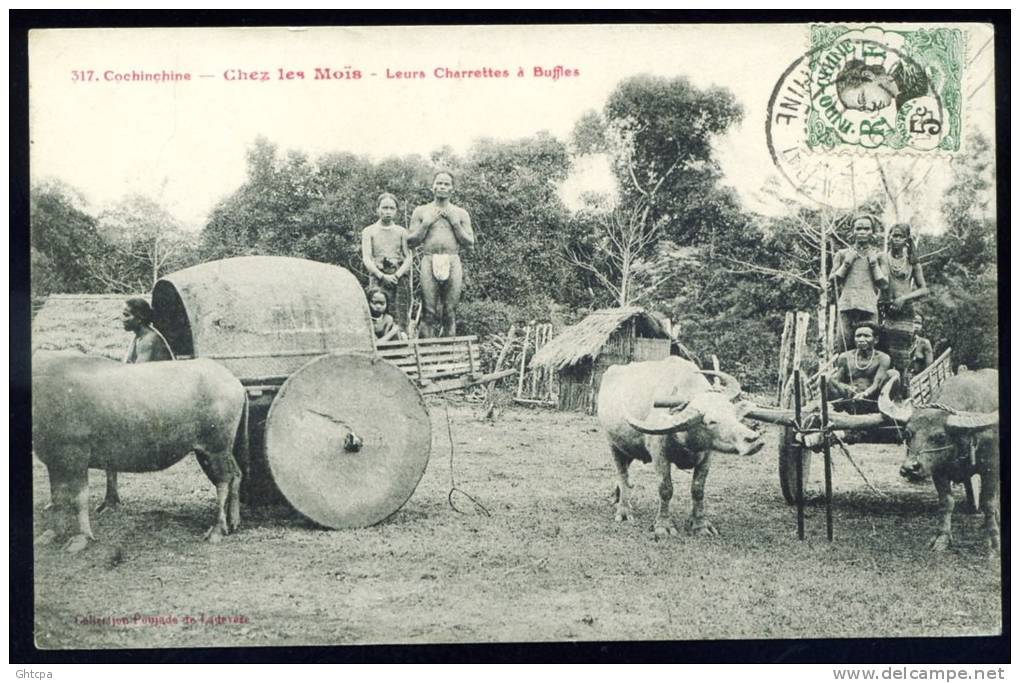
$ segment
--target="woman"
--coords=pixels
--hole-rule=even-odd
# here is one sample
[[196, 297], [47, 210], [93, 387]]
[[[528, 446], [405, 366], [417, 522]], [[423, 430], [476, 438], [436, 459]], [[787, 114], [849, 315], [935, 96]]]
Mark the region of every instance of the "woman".
[[910, 227], [906, 224], [896, 224], [890, 229], [886, 262], [888, 270], [888, 285], [884, 293], [882, 310], [884, 315], [883, 323], [888, 351], [893, 365], [904, 378], [904, 388], [909, 381], [911, 366], [915, 316], [914, 303], [928, 295], [923, 269], [916, 257]]

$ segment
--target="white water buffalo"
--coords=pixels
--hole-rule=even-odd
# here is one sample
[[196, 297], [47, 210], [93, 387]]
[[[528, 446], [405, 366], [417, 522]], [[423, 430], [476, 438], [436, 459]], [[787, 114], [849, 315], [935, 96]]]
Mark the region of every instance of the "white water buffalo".
[[988, 545], [992, 552], [999, 552], [1001, 547], [999, 515], [1000, 461], [999, 455], [998, 374], [996, 370], [987, 369], [972, 372], [964, 371], [946, 380], [940, 388], [937, 398], [933, 403], [916, 406], [906, 401], [894, 402], [889, 399], [891, 384], [887, 385], [880, 397], [879, 406], [883, 413], [903, 424], [908, 456], [899, 471], [906, 479], [917, 480], [931, 476], [942, 508], [941, 523], [929, 546], [934, 550], [944, 550], [952, 544], [951, 520], [955, 504], [951, 488], [952, 482], [968, 482], [975, 473], [980, 477], [980, 510], [984, 514]]
[[77, 532], [65, 546], [72, 553], [82, 549], [94, 538], [89, 517], [88, 468], [120, 472], [150, 472], [166, 469], [194, 451], [203, 470], [216, 487], [219, 515], [205, 537], [214, 542], [239, 527], [239, 490], [241, 475], [233, 450], [238, 433], [246, 443], [246, 393], [239, 381], [225, 368], [209, 359], [126, 365], [105, 358], [62, 352], [38, 352], [33, 358], [33, 451], [48, 468], [54, 517], [60, 525], [41, 534], [35, 543], [48, 543], [63, 532], [63, 519], [70, 510], [77, 514]]
[[[660, 503], [653, 527], [655, 538], [678, 534], [668, 510], [673, 493], [671, 466], [694, 470], [691, 489], [692, 509], [686, 527], [694, 535], [713, 535], [718, 533], [705, 516], [704, 491], [713, 452], [755, 454], [763, 445], [760, 435], [742, 424], [740, 418], [747, 405], [736, 406], [731, 402], [740, 392], [739, 382], [727, 374], [701, 371], [694, 363], [675, 357], [662, 360], [611, 366], [603, 376], [598, 399], [598, 417], [609, 443], [618, 474], [616, 520], [621, 521], [631, 518], [628, 470], [633, 459], [653, 464], [660, 478], [659, 493]], [[653, 406], [658, 398], [675, 405], [671, 410], [658, 409]], [[705, 375], [721, 377], [722, 389], [715, 389]]]

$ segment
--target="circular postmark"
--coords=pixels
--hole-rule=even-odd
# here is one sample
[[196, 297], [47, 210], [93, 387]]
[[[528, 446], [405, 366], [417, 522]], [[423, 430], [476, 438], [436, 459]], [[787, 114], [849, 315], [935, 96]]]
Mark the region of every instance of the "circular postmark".
[[906, 53], [909, 46], [902, 34], [873, 28], [863, 31], [849, 31], [807, 52], [786, 69], [773, 89], [769, 102], [766, 135], [770, 153], [778, 170], [797, 191], [817, 203], [840, 209], [853, 208], [882, 190], [888, 167], [907, 161], [914, 166], [931, 164], [939, 153], [959, 150], [959, 113], [946, 108], [934, 81], [939, 71], [924, 67]]

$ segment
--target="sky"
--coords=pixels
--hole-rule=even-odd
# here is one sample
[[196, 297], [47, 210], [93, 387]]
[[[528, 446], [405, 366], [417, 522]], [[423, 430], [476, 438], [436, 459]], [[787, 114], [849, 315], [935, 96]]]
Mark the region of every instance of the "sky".
[[[245, 151], [260, 134], [284, 149], [298, 149], [314, 157], [327, 152], [348, 151], [374, 158], [428, 153], [446, 144], [461, 153], [478, 138], [516, 139], [544, 130], [566, 142], [577, 119], [588, 110], [599, 110], [620, 80], [639, 73], [687, 77], [696, 87], [726, 86], [745, 109], [743, 121], [715, 143], [726, 184], [733, 186], [748, 209], [771, 214], [782, 209], [760, 190], [777, 172], [765, 142], [768, 98], [784, 70], [808, 49], [807, 25], [633, 25], [623, 26], [310, 28], [238, 29], [106, 29], [34, 31], [30, 36], [30, 121], [32, 182], [55, 177], [78, 189], [98, 211], [128, 194], [143, 194], [159, 201], [187, 227], [200, 228], [211, 209], [245, 180]], [[965, 74], [965, 129], [993, 135], [994, 99], [988, 75], [992, 70], [991, 28], [972, 24], [966, 30], [969, 62]], [[947, 158], [924, 161], [931, 166], [925, 200], [916, 209], [920, 230], [938, 230], [937, 205], [949, 179]], [[588, 159], [567, 182], [563, 192], [567, 200], [584, 190], [607, 190], [612, 186], [604, 164]], [[112, 80], [120, 74], [165, 72], [190, 73], [190, 81], [142, 82]], [[436, 78], [435, 70], [482, 70], [508, 70], [509, 78]], [[534, 67], [552, 71], [558, 65], [575, 76], [535, 77]], [[361, 71], [361, 78], [314, 78], [318, 68], [339, 76]], [[784, 180], [782, 194], [798, 197]]]

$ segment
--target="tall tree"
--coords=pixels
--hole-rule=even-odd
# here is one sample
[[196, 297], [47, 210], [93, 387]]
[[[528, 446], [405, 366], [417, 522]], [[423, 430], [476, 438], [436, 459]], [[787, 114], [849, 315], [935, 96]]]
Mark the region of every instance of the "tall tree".
[[160, 204], [148, 197], [140, 195], [129, 195], [109, 209], [102, 212], [98, 218], [98, 230], [108, 246], [107, 254], [89, 259], [89, 266], [92, 273], [103, 285], [106, 290], [126, 293], [148, 291], [161, 276], [192, 264], [197, 260], [196, 236], [184, 231], [174, 217]]
[[973, 368], [999, 367], [998, 337], [999, 331], [998, 299], [999, 289], [997, 239], [998, 235], [994, 201], [995, 175], [993, 150], [987, 139], [975, 135], [969, 142], [968, 154], [954, 159], [952, 163], [954, 181], [945, 194], [942, 209], [946, 230], [941, 234], [920, 236], [918, 248], [932, 295], [922, 308], [927, 312], [925, 329], [935, 342], [952, 347], [955, 361]]
[[[670, 78], [642, 75], [627, 79], [616, 86], [602, 112], [588, 112], [576, 123], [571, 142], [579, 155], [598, 153], [607, 155], [617, 182], [618, 196], [612, 206], [600, 215], [595, 210], [582, 220], [595, 234], [564, 246], [569, 261], [582, 270], [587, 270], [594, 281], [609, 290], [618, 306], [632, 302], [638, 289], [632, 280], [643, 268], [634, 266], [654, 257], [657, 241], [667, 237], [680, 247], [697, 246], [720, 220], [720, 210], [729, 208], [720, 199], [720, 171], [712, 152], [712, 142], [743, 115], [730, 91], [714, 88], [699, 90], [684, 77]], [[644, 264], [647, 270], [656, 270], [654, 264]]]
[[90, 261], [103, 255], [107, 249], [97, 230], [97, 221], [90, 213], [83, 197], [78, 191], [59, 181], [50, 180], [32, 186], [30, 195], [31, 255], [32, 262], [31, 289], [33, 295], [39, 296], [57, 292], [70, 293], [99, 291], [101, 286], [89, 268]]

